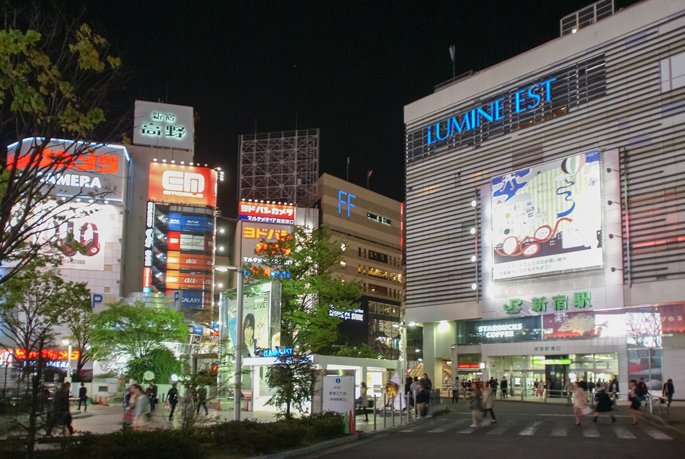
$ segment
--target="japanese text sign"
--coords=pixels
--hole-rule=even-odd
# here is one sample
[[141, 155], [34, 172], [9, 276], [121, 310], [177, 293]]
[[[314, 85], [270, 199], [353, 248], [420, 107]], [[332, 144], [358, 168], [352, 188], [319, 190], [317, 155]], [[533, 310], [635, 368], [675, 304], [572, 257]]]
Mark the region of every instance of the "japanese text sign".
[[239, 211], [239, 219], [252, 222], [288, 225], [294, 225], [295, 208], [294, 206], [275, 204], [266, 204], [262, 203], [241, 201]]
[[146, 145], [191, 150], [193, 146], [194, 115], [192, 107], [174, 105], [142, 101], [135, 101], [135, 114], [133, 143], [139, 145]]

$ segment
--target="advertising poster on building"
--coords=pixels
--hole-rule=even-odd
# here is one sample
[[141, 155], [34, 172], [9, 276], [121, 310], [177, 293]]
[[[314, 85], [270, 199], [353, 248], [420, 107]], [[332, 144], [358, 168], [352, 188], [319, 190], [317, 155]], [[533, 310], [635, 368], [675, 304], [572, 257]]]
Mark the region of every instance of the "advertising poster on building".
[[601, 176], [600, 153], [595, 150], [496, 177], [492, 181], [492, 243], [494, 254], [493, 279], [499, 280], [538, 275], [547, 275], [576, 270], [598, 268], [603, 265], [602, 240]]
[[662, 364], [662, 349], [648, 349], [628, 349], [628, 376], [629, 380], [634, 379], [638, 381], [643, 378], [649, 390], [659, 390], [663, 387]]
[[482, 321], [465, 321], [459, 324], [457, 330], [459, 343], [468, 345], [473, 344], [480, 344], [510, 342], [535, 341], [542, 339], [541, 316], [529, 316], [512, 319], [505, 319]]
[[148, 199], [154, 201], [216, 207], [217, 200], [216, 196], [217, 174], [215, 170], [208, 168], [153, 162], [150, 166], [149, 178]]
[[595, 316], [594, 312], [577, 312], [573, 313], [559, 313], [544, 315], [543, 319], [544, 339], [593, 338], [598, 336], [598, 332], [595, 325]]

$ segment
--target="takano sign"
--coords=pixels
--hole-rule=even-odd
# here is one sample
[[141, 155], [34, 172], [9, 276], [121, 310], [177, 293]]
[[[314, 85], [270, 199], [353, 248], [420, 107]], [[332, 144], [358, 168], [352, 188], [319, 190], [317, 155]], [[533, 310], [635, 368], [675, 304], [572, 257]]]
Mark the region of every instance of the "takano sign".
[[[488, 105], [475, 108], [459, 115], [431, 125], [427, 129], [427, 144], [430, 145], [445, 141], [455, 136], [479, 127], [483, 123], [492, 123], [505, 119], [505, 103], [508, 99], [503, 97], [492, 102]], [[539, 84], [535, 84], [514, 93], [508, 103], [513, 106], [513, 113], [520, 113], [537, 107], [543, 100], [548, 103], [551, 99], [551, 85], [557, 78], [552, 78]]]

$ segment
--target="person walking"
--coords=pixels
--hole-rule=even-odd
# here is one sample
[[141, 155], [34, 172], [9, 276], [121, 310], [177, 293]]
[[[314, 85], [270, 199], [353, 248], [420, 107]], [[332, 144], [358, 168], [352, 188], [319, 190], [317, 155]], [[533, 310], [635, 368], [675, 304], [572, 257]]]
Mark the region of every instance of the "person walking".
[[432, 381], [429, 379], [427, 374], [425, 373], [424, 372], [424, 377], [422, 381], [424, 388], [424, 390], [428, 392], [430, 395], [430, 391], [432, 390]]
[[208, 415], [208, 410], [206, 405], [207, 399], [207, 389], [203, 386], [202, 386], [198, 389], [197, 393], [197, 397], [198, 401], [197, 404], [196, 413], [199, 414], [201, 406], [202, 407], [203, 407], [205, 411], [205, 415]]
[[72, 418], [70, 412], [69, 400], [71, 385], [69, 382], [65, 382], [55, 394], [54, 396], [52, 408], [52, 415], [46, 426], [46, 437], [52, 437], [52, 430], [56, 424], [61, 424], [69, 431], [69, 435], [73, 435], [75, 431], [72, 426]]
[[570, 378], [566, 383], [564, 389], [566, 393], [567, 396], [567, 400], [569, 404], [572, 402], [572, 397], [573, 391], [575, 386], [573, 382], [570, 381]]
[[482, 396], [483, 413], [483, 417], [489, 413], [492, 419], [491, 423], [497, 423], [496, 418], [493, 410], [494, 402], [496, 395], [496, 393], [494, 389], [488, 385], [484, 390]]
[[173, 421], [174, 414], [178, 400], [179, 393], [177, 387], [177, 383], [173, 383], [167, 394], [166, 400], [170, 407], [171, 408], [169, 416], [169, 421]]
[[452, 402], [454, 403], [458, 403], [459, 395], [460, 382], [458, 377], [456, 377], [452, 386]]
[[416, 407], [416, 413], [418, 414], [417, 419], [422, 419], [426, 417], [427, 411], [426, 406], [429, 400], [429, 396], [423, 385], [421, 381], [417, 384]]
[[639, 384], [638, 382], [637, 384], [637, 388], [638, 398], [640, 402], [643, 402], [647, 400], [647, 396], [649, 395], [649, 392], [647, 387], [644, 381], [644, 378], [640, 378]]
[[[414, 405], [414, 396], [412, 388], [414, 385], [414, 381], [412, 377], [407, 377], [405, 381], [405, 388], [404, 390], [405, 396], [408, 395], [409, 401], [409, 406], [413, 407]], [[375, 406], [374, 409], [375, 411]]]
[[618, 382], [616, 378], [615, 378], [610, 382], [609, 387], [609, 389], [610, 395], [613, 395], [617, 401], [619, 398], [619, 387]]
[[641, 417], [640, 406], [641, 408], [641, 402], [639, 398], [639, 386], [637, 381], [634, 379], [629, 381], [629, 387], [628, 400], [631, 402], [630, 409], [631, 416], [633, 420], [633, 425], [637, 424], [638, 417]]
[[587, 392], [588, 391], [588, 387], [587, 383], [585, 379], [585, 377], [583, 377], [579, 383], [582, 389]]
[[145, 392], [148, 398], [149, 398], [150, 408], [150, 412], [155, 412], [155, 406], [157, 402], [158, 389], [156, 384], [154, 380], [152, 380], [149, 385]]
[[81, 382], [81, 386], [79, 389], [79, 401], [77, 410], [80, 411], [81, 407], [82, 402], [84, 407], [84, 412], [88, 411], [87, 410], [87, 388], [85, 387], [85, 383]]
[[538, 397], [541, 395], [541, 391], [539, 387], [539, 383], [537, 379], [536, 379], [533, 385], [533, 389], [535, 392], [536, 397]]
[[145, 426], [150, 403], [149, 399], [142, 387], [137, 384], [133, 384], [133, 394], [136, 396], [132, 399], [133, 403], [132, 407], [133, 417], [132, 425], [134, 430], [142, 430]]
[[508, 393], [508, 382], [507, 380], [503, 375], [502, 380], [500, 386], [501, 391], [500, 394], [503, 399], [507, 397]]
[[578, 381], [577, 383], [576, 381], [575, 386], [573, 393], [573, 411], [575, 418], [576, 426], [580, 426], [580, 418], [584, 413], [585, 409], [587, 405], [587, 394]]
[[616, 422], [616, 418], [612, 415], [613, 407], [613, 402], [608, 394], [603, 390], [599, 390], [601, 391], [596, 392], [597, 403], [595, 408], [595, 412], [593, 420], [596, 424], [600, 413], [608, 413], [612, 420], [612, 424]]
[[365, 416], [365, 418], [364, 422], [368, 422], [368, 403], [367, 384], [364, 382], [362, 382], [360, 392], [362, 409]]
[[664, 384], [662, 393], [663, 397], [666, 401], [667, 407], [667, 413], [670, 418], [670, 408], [674, 393], [674, 385], [672, 379], [669, 378], [665, 384]]
[[478, 428], [481, 418], [483, 406], [482, 401], [482, 392], [477, 384], [471, 387], [471, 398], [469, 401], [469, 407], [472, 413], [472, 424], [469, 426], [472, 428]]

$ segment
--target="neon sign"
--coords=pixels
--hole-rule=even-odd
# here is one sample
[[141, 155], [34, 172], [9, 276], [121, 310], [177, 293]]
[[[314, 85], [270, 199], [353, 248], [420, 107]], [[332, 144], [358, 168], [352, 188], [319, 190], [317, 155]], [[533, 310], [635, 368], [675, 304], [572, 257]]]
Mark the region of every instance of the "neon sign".
[[[339, 216], [342, 212], [342, 205], [346, 206], [347, 210], [347, 217], [350, 217], [350, 209], [357, 206], [350, 201], [357, 197], [339, 189], [338, 195], [339, 201], [338, 206], [338, 210]], [[343, 195], [346, 196], [346, 199], [343, 199]]]
[[[427, 138], [427, 144], [429, 145], [444, 141], [464, 131], [469, 131], [478, 127], [484, 122], [496, 122], [505, 118], [503, 111], [505, 98], [501, 98], [490, 103], [489, 107], [478, 107], [462, 114], [437, 123], [428, 127]], [[557, 79], [553, 78], [539, 84], [535, 84], [514, 94], [513, 99], [509, 102], [514, 104], [515, 114], [537, 107], [543, 99], [548, 103], [551, 99], [551, 83]]]
[[281, 356], [292, 355], [293, 351], [293, 348], [283, 348], [279, 349], [264, 349], [262, 352], [262, 356], [265, 357], [276, 357]]

